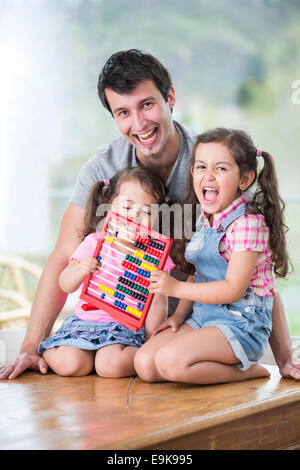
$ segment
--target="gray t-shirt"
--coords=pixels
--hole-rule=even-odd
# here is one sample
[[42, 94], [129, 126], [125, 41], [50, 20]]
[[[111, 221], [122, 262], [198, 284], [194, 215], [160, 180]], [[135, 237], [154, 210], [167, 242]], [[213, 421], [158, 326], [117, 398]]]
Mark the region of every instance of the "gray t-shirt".
[[[135, 151], [135, 147], [128, 142], [125, 137], [121, 136], [112, 141], [109, 145], [98, 148], [96, 152], [80, 170], [70, 202], [83, 208], [87, 207], [86, 206], [89, 191], [96, 182], [112, 177], [119, 171], [127, 167], [133, 167], [138, 166]], [[197, 135], [196, 132], [180, 123], [173, 121], [179, 134], [180, 142], [180, 150], [176, 161], [166, 183], [169, 199], [173, 201], [182, 201], [186, 193], [186, 180], [194, 142]]]

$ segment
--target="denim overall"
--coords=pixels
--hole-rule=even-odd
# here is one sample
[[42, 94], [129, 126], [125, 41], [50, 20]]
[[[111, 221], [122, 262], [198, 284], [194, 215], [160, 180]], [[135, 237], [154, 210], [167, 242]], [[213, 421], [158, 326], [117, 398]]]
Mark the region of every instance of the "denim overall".
[[[210, 326], [218, 327], [224, 334], [231, 346], [235, 355], [240, 361], [237, 365], [241, 370], [245, 370], [258, 361], [266, 349], [272, 325], [271, 315], [273, 304], [273, 296], [259, 297], [248, 287], [242, 298], [231, 304], [212, 304], [195, 302], [193, 306], [193, 314], [185, 321], [194, 329]], [[219, 244], [226, 231], [227, 227], [236, 219], [245, 214], [246, 205], [241, 205], [222, 220], [218, 228], [202, 227], [200, 231], [196, 232], [187, 246], [185, 253], [185, 259], [196, 267], [195, 282], [211, 282], [225, 279], [228, 263], [219, 253]]]

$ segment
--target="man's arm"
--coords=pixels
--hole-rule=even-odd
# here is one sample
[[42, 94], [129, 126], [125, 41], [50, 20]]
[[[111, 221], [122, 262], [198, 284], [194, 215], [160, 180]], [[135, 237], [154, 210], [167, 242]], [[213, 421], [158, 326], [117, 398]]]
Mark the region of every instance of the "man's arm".
[[283, 377], [289, 377], [297, 379], [300, 379], [300, 363], [293, 362], [291, 341], [283, 305], [280, 295], [279, 294], [274, 297], [274, 304], [272, 312], [272, 324], [273, 322], [272, 330], [269, 341], [275, 360]]
[[0, 378], [15, 378], [26, 369], [32, 369], [46, 374], [47, 368], [47, 363], [37, 354], [39, 343], [49, 335], [56, 319], [63, 307], [66, 300], [67, 296], [60, 288], [58, 283], [59, 275], [68, 263], [69, 257], [81, 241], [80, 232], [83, 227], [83, 222], [85, 210], [73, 204], [69, 204], [62, 219], [59, 235], [55, 247], [47, 261], [39, 282], [33, 303], [29, 322], [25, 338], [20, 351], [20, 355], [15, 360], [11, 361], [0, 369]]

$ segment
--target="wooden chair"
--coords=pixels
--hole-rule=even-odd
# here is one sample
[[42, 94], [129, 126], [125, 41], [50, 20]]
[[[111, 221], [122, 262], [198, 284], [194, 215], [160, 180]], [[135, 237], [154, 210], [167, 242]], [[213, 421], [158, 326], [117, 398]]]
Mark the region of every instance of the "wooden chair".
[[41, 267], [19, 256], [0, 253], [0, 328], [22, 328], [27, 326], [30, 313], [31, 304], [38, 281], [42, 271]]
[[[0, 253], [0, 329], [25, 328], [27, 327], [31, 309], [31, 306], [42, 270], [40, 266], [19, 256]], [[65, 305], [57, 319], [53, 327], [51, 334], [53, 334], [61, 325], [63, 321], [69, 314], [73, 313], [77, 293], [69, 295]]]

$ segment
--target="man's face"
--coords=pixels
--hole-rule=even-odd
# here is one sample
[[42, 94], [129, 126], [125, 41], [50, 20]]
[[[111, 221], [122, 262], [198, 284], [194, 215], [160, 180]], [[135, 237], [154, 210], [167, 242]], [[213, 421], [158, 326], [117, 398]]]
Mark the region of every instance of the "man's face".
[[147, 80], [140, 83], [131, 93], [125, 94], [119, 94], [108, 88], [105, 92], [114, 117], [122, 135], [136, 148], [137, 157], [144, 161], [148, 157], [159, 157], [163, 151], [170, 137], [173, 127], [171, 111], [175, 102], [175, 92], [172, 86], [168, 94], [168, 101], [166, 102], [161, 93], [152, 80]]

